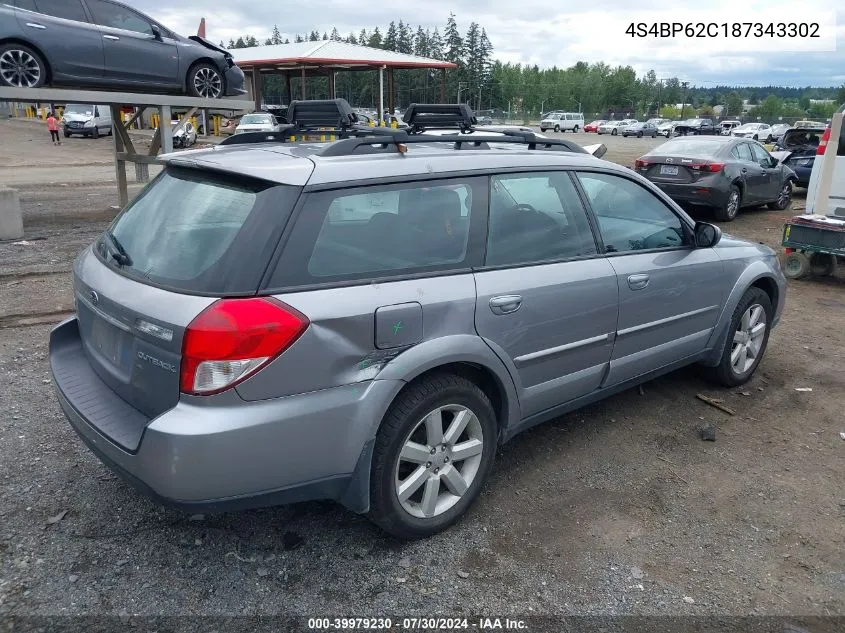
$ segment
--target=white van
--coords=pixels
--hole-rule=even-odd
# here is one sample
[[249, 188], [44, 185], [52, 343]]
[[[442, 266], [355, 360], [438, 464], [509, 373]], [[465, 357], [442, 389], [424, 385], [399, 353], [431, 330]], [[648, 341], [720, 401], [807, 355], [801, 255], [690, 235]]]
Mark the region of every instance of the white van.
[[845, 120], [845, 103], [833, 117], [831, 123], [826, 129], [819, 145], [811, 173], [807, 194], [806, 214], [834, 215], [845, 217]]
[[112, 123], [111, 110], [108, 105], [78, 104], [67, 104], [63, 112], [61, 120], [64, 137], [67, 138], [75, 134], [96, 138], [103, 134], [112, 135]]
[[583, 113], [567, 113], [555, 112], [548, 115], [540, 122], [540, 129], [542, 133], [550, 129], [557, 132], [572, 130], [574, 132], [580, 131], [584, 126], [584, 120]]

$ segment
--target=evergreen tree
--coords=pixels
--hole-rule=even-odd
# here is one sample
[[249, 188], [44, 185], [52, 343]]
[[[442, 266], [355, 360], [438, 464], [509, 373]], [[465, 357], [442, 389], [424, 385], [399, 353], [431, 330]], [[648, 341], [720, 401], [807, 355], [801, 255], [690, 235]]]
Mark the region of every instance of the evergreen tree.
[[395, 51], [397, 50], [397, 28], [395, 22], [391, 21], [390, 23], [384, 39], [383, 46], [386, 50]]
[[240, 49], [246, 47], [245, 41], [243, 37], [239, 37], [235, 42], [232, 48], [236, 48]]
[[322, 38], [323, 41], [329, 40], [329, 37], [327, 33], [325, 32], [324, 31]]
[[429, 36], [427, 32], [423, 30], [421, 26], [418, 26], [414, 40], [414, 49], [413, 53], [418, 56], [427, 57], [430, 55], [429, 46]]
[[362, 45], [368, 45], [369, 43], [369, 36], [367, 33], [366, 29], [361, 29], [361, 30], [358, 37], [358, 43]]
[[274, 25], [271, 37], [272, 44], [281, 44], [282, 40], [280, 32], [277, 25]]
[[397, 29], [397, 41], [396, 50], [401, 53], [408, 54], [412, 53], [413, 49], [413, 37], [410, 28], [404, 24], [404, 22], [400, 19]]
[[335, 28], [337, 27], [333, 28], [330, 37], [330, 39], [334, 41], [340, 41], [341, 39], [340, 35], [337, 28]]
[[458, 64], [459, 66], [463, 66], [464, 56], [464, 43], [457, 26], [454, 14], [450, 13], [444, 33], [445, 41], [445, 56], [447, 61]]
[[301, 35], [297, 34], [295, 37], [295, 43], [301, 43], [305, 41], [303, 37]]
[[359, 42], [358, 41], [354, 33], [350, 32], [350, 33], [346, 39], [347, 42], [352, 44], [356, 44]]
[[376, 27], [370, 35], [368, 39], [368, 46], [376, 48], [383, 48], [383, 44], [382, 37], [379, 27]]
[[434, 30], [428, 39], [428, 46], [429, 56], [434, 59], [442, 60], [444, 56], [443, 47], [443, 41], [436, 26]]
[[318, 41], [320, 40], [320, 36], [318, 32], [316, 30], [312, 30], [309, 36], [309, 41]]

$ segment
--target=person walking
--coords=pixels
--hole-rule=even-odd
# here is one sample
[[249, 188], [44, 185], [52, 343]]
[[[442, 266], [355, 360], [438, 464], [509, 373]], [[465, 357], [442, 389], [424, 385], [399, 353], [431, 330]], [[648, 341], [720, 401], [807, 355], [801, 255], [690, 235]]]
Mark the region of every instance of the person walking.
[[54, 145], [61, 145], [59, 133], [59, 123], [55, 116], [55, 112], [51, 111], [47, 119], [48, 130], [50, 131], [52, 141]]

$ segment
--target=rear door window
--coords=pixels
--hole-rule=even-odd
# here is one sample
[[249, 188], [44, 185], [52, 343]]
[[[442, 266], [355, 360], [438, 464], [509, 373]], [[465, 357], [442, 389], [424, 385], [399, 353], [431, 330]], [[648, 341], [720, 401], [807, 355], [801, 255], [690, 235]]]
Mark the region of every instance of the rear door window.
[[113, 4], [104, 0], [87, 0], [87, 3], [93, 15], [94, 23], [104, 26], [135, 32], [152, 36], [152, 28], [150, 23], [128, 8]]
[[752, 153], [750, 144], [746, 143], [741, 143], [732, 150], [732, 154], [741, 161], [754, 162], [753, 154]]
[[39, 12], [55, 17], [82, 22], [88, 22], [87, 15], [80, 0], [37, 0], [37, 5]]
[[588, 256], [597, 253], [596, 244], [587, 216], [571, 178], [567, 172], [541, 172], [494, 176], [491, 181], [489, 234], [487, 243], [486, 264], [492, 266], [549, 261]]
[[197, 170], [168, 167], [147, 189], [116, 218], [110, 229], [115, 241], [104, 235], [95, 247], [100, 257], [111, 265], [116, 265], [116, 241], [123, 248], [131, 263], [120, 267], [120, 271], [139, 280], [181, 291], [205, 294], [243, 293], [254, 292], [301, 188]]
[[461, 180], [433, 181], [310, 193], [303, 205], [270, 283], [273, 288], [466, 269], [480, 264], [482, 249], [473, 237], [483, 231], [486, 202], [485, 178], [471, 178]]

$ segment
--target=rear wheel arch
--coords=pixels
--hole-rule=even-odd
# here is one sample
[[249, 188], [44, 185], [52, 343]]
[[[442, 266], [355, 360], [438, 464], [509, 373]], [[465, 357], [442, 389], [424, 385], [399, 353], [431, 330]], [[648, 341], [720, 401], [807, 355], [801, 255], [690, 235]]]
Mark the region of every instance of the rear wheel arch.
[[482, 390], [491, 402], [496, 416], [496, 420], [500, 437], [503, 429], [507, 424], [509, 400], [504, 386], [501, 381], [492, 370], [480, 364], [466, 361], [457, 361], [442, 364], [425, 370], [410, 378], [394, 397], [391, 403], [397, 400], [402, 394], [413, 386], [436, 374], [450, 374], [460, 376], [472, 382]]
[[24, 39], [12, 37], [0, 40], [0, 46], [8, 44], [19, 44], [30, 48], [40, 56], [44, 63], [47, 75], [45, 79], [45, 84], [50, 84], [53, 78], [51, 65], [48, 58], [40, 47]]

